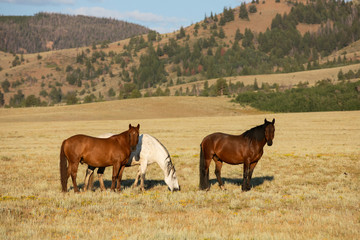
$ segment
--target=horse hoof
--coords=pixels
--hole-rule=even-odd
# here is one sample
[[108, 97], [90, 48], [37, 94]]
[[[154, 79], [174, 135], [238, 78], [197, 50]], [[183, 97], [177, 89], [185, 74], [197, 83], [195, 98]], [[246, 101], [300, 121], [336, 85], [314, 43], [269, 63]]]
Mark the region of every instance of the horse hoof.
[[224, 185], [221, 185], [220, 188], [221, 190], [226, 191], [227, 190]]

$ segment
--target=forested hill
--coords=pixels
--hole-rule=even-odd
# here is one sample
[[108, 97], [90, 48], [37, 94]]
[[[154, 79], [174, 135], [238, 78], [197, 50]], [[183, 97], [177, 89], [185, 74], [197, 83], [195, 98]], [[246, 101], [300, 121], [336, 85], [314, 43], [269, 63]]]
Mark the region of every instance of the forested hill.
[[33, 53], [57, 49], [64, 49], [77, 47], [88, 46], [94, 43], [100, 43], [105, 41], [109, 42], [113, 42], [128, 38], [140, 34], [146, 33], [150, 30], [145, 27], [135, 24], [108, 18], [100, 18], [84, 16], [80, 15], [76, 16], [52, 13], [39, 13], [34, 16], [0, 16], [0, 51], [19, 53]]
[[[344, 79], [354, 81], [360, 76], [360, 5], [352, 1], [332, 0], [299, 0], [293, 1], [277, 0], [255, 1], [247, 4], [244, 3], [234, 9], [225, 7], [222, 13], [207, 13], [203, 20], [172, 33], [160, 34], [154, 31], [119, 41], [107, 37], [111, 43], [97, 41], [88, 37], [95, 32], [97, 36], [106, 36], [104, 31], [114, 34], [119, 28], [104, 27], [83, 24], [81, 19], [92, 19], [85, 17], [79, 17], [71, 24], [73, 31], [80, 29], [80, 33], [71, 33], [57, 23], [56, 38], [44, 33], [40, 36], [50, 36], [44, 42], [54, 41], [53, 50], [73, 39], [80, 38], [88, 41], [86, 47], [25, 54], [12, 54], [0, 51], [0, 106], [16, 107], [86, 102], [153, 96], [176, 95], [214, 96], [223, 95], [235, 96], [244, 92], [261, 91], [274, 91], [279, 92], [301, 85], [312, 85], [328, 77], [333, 82], [338, 81], [341, 75], [340, 68], [334, 71], [330, 68], [352, 66], [343, 72]], [[27, 30], [27, 37], [19, 42], [37, 45], [39, 41], [32, 38], [34, 30]], [[29, 29], [26, 24], [31, 21], [20, 17], [17, 24], [23, 28]], [[311, 77], [302, 76], [296, 80], [295, 72], [310, 72]], [[42, 13], [34, 17], [45, 20], [47, 15]], [[264, 80], [261, 76], [273, 76], [277, 72], [279, 76]], [[55, 15], [53, 21], [57, 18], [61, 19], [62, 15]], [[100, 19], [106, 23], [114, 20]], [[0, 42], [5, 39], [0, 35]], [[314, 90], [309, 95], [320, 91]], [[326, 70], [320, 73], [315, 70]], [[73, 43], [69, 48], [79, 43]], [[333, 91], [344, 92], [339, 89]]]

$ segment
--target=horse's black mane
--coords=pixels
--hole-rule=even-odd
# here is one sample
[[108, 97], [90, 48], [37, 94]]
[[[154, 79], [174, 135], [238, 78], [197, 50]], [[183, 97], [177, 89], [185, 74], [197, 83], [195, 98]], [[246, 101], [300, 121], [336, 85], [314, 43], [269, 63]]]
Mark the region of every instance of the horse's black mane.
[[263, 124], [252, 128], [244, 132], [242, 135], [250, 140], [262, 141], [265, 137], [265, 130], [266, 126], [270, 124], [270, 122], [267, 122]]

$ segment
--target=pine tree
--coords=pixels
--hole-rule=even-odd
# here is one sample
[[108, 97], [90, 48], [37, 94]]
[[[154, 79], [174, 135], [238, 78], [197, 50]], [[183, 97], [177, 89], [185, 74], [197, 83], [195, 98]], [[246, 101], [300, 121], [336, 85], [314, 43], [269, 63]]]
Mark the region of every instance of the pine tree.
[[240, 41], [243, 37], [243, 36], [240, 31], [241, 30], [237, 29], [235, 35], [235, 41]]
[[246, 4], [244, 3], [242, 3], [240, 7], [239, 18], [249, 20], [247, 8], [246, 10]]
[[224, 37], [225, 39], [225, 33], [222, 27], [221, 29], [220, 27], [219, 31], [219, 35], [218, 33], [219, 38], [223, 39]]
[[181, 39], [181, 38], [185, 37], [186, 34], [184, 28], [181, 26], [179, 34], [177, 34], [177, 39]]
[[5, 104], [4, 95], [0, 90], [0, 107], [1, 107]]
[[10, 82], [7, 80], [5, 80], [5, 81], [1, 83], [1, 87], [2, 87], [5, 93], [9, 92]]

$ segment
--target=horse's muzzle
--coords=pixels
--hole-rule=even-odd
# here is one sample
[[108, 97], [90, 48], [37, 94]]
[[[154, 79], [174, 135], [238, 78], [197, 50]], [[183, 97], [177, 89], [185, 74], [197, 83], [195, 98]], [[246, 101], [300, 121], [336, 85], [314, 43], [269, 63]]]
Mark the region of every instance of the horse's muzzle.
[[272, 146], [273, 142], [272, 141], [268, 141], [267, 144], [268, 146]]
[[[179, 188], [173, 188], [172, 192], [176, 192], [181, 190], [181, 189], [180, 185]], [[168, 186], [169, 191], [171, 191], [171, 190]]]

